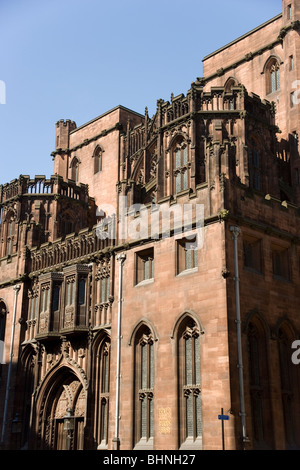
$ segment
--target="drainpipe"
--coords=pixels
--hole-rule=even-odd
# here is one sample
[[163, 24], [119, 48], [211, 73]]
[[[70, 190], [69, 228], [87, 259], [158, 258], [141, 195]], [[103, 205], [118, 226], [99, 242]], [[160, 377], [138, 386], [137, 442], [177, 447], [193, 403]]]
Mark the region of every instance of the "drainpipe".
[[238, 252], [237, 239], [241, 232], [240, 228], [236, 226], [231, 226], [230, 231], [232, 232], [232, 236], [234, 244], [234, 261], [235, 275], [234, 279], [235, 283], [236, 315], [237, 340], [238, 354], [238, 366], [239, 380], [240, 402], [240, 415], [241, 419], [242, 441], [243, 451], [245, 448], [245, 444], [248, 440], [246, 433], [246, 424], [245, 419], [246, 415], [245, 410], [244, 385], [243, 372], [242, 345], [241, 325], [240, 306], [239, 278], [238, 259]]
[[115, 425], [115, 436], [113, 440], [113, 444], [114, 450], [119, 450], [120, 446], [119, 429], [119, 425], [120, 393], [120, 370], [121, 348], [121, 330], [122, 308], [122, 304], [123, 300], [122, 298], [123, 276], [123, 265], [127, 256], [123, 253], [119, 255], [118, 254], [117, 259], [119, 263], [119, 283], [118, 306], [118, 314], [117, 337], [117, 361], [116, 384], [116, 402]]
[[6, 393], [4, 407], [3, 422], [2, 427], [1, 442], [1, 446], [4, 445], [4, 441], [6, 428], [7, 413], [9, 396], [10, 390], [10, 385], [11, 371], [13, 356], [13, 349], [15, 329], [16, 314], [17, 308], [17, 299], [19, 291], [20, 291], [21, 285], [15, 285], [13, 288], [15, 292], [14, 304], [13, 317], [11, 337], [10, 352], [9, 358], [8, 371], [6, 389]]

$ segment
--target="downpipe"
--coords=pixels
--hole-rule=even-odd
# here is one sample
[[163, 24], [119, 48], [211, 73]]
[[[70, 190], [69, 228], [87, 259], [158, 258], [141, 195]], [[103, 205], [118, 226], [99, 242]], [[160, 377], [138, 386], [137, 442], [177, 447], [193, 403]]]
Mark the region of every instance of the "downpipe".
[[116, 383], [116, 401], [115, 424], [115, 435], [113, 440], [113, 444], [114, 450], [119, 450], [120, 446], [119, 428], [120, 412], [120, 372], [121, 350], [121, 332], [122, 310], [122, 305], [123, 301], [122, 297], [123, 283], [123, 265], [127, 256], [123, 253], [119, 255], [118, 254], [117, 259], [119, 263], [119, 281], [118, 304], [118, 314], [117, 337], [117, 360]]
[[3, 446], [5, 437], [6, 427], [8, 405], [10, 389], [11, 371], [13, 359], [13, 350], [15, 331], [16, 316], [17, 306], [17, 299], [19, 292], [22, 286], [18, 284], [13, 287], [15, 294], [14, 301], [13, 318], [11, 336], [10, 351], [9, 358], [8, 371], [6, 387], [6, 392], [4, 405], [3, 422], [2, 427], [1, 442], [1, 446]]
[[240, 406], [241, 429], [242, 435], [242, 446], [245, 451], [245, 444], [248, 440], [246, 432], [246, 421], [245, 404], [244, 385], [243, 368], [242, 345], [241, 321], [240, 308], [240, 297], [239, 278], [238, 255], [238, 237], [241, 233], [241, 229], [236, 226], [230, 226], [234, 247], [234, 268], [235, 272], [234, 276], [235, 286], [236, 319], [237, 337], [238, 359], [238, 366], [239, 384]]

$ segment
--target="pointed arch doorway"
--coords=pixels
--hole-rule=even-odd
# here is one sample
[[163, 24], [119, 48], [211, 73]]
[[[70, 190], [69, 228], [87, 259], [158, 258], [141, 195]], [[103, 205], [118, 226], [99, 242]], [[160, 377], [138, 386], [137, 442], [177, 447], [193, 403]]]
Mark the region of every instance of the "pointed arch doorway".
[[39, 418], [37, 433], [39, 437], [39, 442], [38, 447], [42, 449], [57, 450], [83, 450], [84, 446], [84, 432], [86, 409], [86, 391], [80, 379], [75, 375], [71, 369], [63, 368], [56, 372], [55, 376], [48, 380], [43, 388], [44, 390], [38, 401], [37, 408]]

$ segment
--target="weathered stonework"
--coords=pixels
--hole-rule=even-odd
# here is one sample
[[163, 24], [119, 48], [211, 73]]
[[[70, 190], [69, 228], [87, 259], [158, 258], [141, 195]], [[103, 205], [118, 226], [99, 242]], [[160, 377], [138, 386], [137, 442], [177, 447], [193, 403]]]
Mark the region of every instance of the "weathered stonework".
[[[74, 122], [61, 120], [56, 123], [56, 143], [53, 154], [55, 176], [23, 176], [0, 187], [1, 202], [0, 247], [0, 339], [6, 346], [1, 366], [0, 415], [3, 448], [22, 449], [218, 450], [222, 448], [221, 426], [218, 417], [222, 408], [230, 418], [226, 423], [225, 449], [283, 449], [300, 447], [299, 367], [292, 362], [292, 345], [300, 333], [299, 309], [300, 255], [299, 218], [299, 104], [286, 99], [298, 74], [300, 2], [283, 0], [283, 13], [204, 59], [204, 77], [195, 80], [185, 95], [171, 96], [170, 101], [158, 100], [154, 117], [119, 106], [78, 128]], [[188, 206], [191, 219], [188, 234], [183, 217]], [[13, 420], [17, 415], [21, 426], [17, 434], [13, 429]], [[163, 210], [170, 218], [168, 226], [159, 218]]]

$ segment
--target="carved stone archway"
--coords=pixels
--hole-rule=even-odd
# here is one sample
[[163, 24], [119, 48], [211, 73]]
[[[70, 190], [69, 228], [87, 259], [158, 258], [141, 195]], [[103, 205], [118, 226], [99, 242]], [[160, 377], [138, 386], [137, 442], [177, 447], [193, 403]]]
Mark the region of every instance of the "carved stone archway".
[[[37, 409], [37, 425], [36, 429], [37, 435], [37, 443], [39, 449], [59, 450], [83, 450], [84, 446], [84, 429], [86, 413], [86, 389], [81, 381], [71, 368], [65, 367], [61, 367], [53, 376], [48, 378], [47, 382], [43, 388], [43, 394], [38, 398]], [[68, 415], [72, 425], [67, 425]]]

